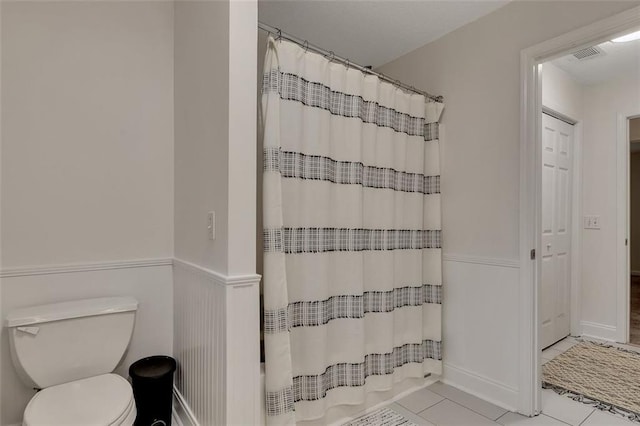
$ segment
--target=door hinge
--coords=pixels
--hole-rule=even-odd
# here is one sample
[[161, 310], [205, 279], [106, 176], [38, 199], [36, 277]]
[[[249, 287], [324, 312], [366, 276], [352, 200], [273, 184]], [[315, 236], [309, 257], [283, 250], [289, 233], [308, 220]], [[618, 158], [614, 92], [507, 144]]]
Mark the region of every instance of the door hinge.
[[531, 260], [535, 260], [536, 258], [536, 253], [535, 249], [531, 249], [530, 254], [530, 256]]
[[625, 238], [625, 246], [628, 246], [628, 240], [629, 239]]

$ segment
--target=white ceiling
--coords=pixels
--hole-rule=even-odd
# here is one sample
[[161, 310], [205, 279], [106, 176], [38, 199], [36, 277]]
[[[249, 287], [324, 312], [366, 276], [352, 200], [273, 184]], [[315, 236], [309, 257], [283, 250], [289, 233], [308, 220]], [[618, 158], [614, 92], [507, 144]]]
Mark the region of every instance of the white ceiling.
[[604, 55], [591, 58], [580, 61], [569, 55], [560, 58], [552, 61], [553, 64], [566, 71], [574, 77], [579, 82], [586, 85], [592, 85], [616, 78], [623, 75], [628, 75], [633, 72], [640, 72], [640, 40], [630, 42], [622, 43], [605, 42], [597, 46], [605, 52]]
[[259, 20], [335, 53], [361, 65], [380, 66], [440, 37], [507, 4], [509, 0], [441, 1], [413, 1], [397, 0], [375, 1], [334, 1], [312, 0], [285, 1], [279, 0], [259, 0]]

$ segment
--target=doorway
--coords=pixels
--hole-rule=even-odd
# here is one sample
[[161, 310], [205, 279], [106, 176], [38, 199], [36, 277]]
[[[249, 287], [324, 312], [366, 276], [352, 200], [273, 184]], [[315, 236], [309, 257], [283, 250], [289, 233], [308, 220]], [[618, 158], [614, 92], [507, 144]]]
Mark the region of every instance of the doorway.
[[[542, 402], [541, 375], [542, 342], [541, 311], [542, 297], [542, 255], [546, 248], [542, 241], [542, 198], [543, 178], [541, 165], [543, 156], [542, 141], [542, 68], [541, 64], [636, 31], [640, 28], [640, 8], [635, 8], [531, 47], [521, 52], [522, 85], [521, 131], [520, 232], [520, 271], [521, 293], [520, 303], [521, 339], [520, 352], [521, 366], [520, 387], [521, 391], [519, 411], [524, 414], [535, 415], [541, 412]], [[617, 268], [610, 275], [609, 280], [616, 282], [613, 292], [617, 300], [608, 302], [607, 306], [616, 308], [616, 318], [611, 321], [610, 312], [602, 324], [582, 322], [581, 327], [593, 327], [614, 322], [617, 326], [599, 327], [601, 332], [609, 333], [609, 340], [622, 341], [621, 333], [629, 328], [628, 312], [629, 308], [628, 288], [621, 287], [622, 275], [616, 272], [623, 269]], [[612, 249], [606, 249], [606, 254], [626, 263], [628, 247], [624, 245], [627, 212], [614, 214], [606, 224], [617, 229]], [[613, 187], [607, 197], [618, 198], [626, 184], [621, 185], [619, 178]], [[623, 167], [627, 178], [627, 167], [618, 165], [618, 174]], [[628, 282], [631, 273], [627, 273], [624, 282]], [[598, 297], [607, 293], [603, 291], [595, 294]], [[624, 229], [619, 229], [619, 223], [624, 223]], [[580, 227], [584, 226], [580, 215]]]

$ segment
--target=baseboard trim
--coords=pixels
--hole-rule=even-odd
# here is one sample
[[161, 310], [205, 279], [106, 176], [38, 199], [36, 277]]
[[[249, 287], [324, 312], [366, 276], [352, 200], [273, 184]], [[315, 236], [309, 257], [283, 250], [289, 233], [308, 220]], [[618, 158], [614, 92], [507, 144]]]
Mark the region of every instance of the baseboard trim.
[[174, 385], [173, 390], [173, 417], [177, 419], [181, 423], [177, 426], [199, 426], [199, 423], [196, 418], [194, 414], [178, 389]]
[[143, 259], [86, 263], [30, 266], [7, 268], [0, 269], [0, 278], [56, 274], [84, 272], [148, 267], [171, 266], [174, 260], [170, 258], [156, 258], [154, 259]]
[[517, 259], [493, 258], [485, 257], [464, 255], [449, 253], [444, 253], [442, 257], [443, 262], [444, 261], [477, 264], [489, 266], [503, 267], [510, 268], [520, 268], [520, 261]]
[[617, 328], [613, 326], [602, 324], [586, 321], [581, 321], [580, 325], [582, 329], [582, 336], [594, 338], [608, 341], [615, 342], [617, 337]]
[[173, 258], [173, 266], [181, 267], [206, 276], [217, 284], [225, 287], [229, 286], [240, 287], [258, 284], [261, 279], [261, 275], [256, 274], [238, 275], [225, 275], [215, 271], [192, 263], [178, 258]]
[[178, 415], [176, 410], [176, 406], [177, 404], [174, 397], [174, 400], [172, 406], [172, 414], [171, 418], [172, 424], [174, 426], [185, 426]]
[[443, 365], [443, 376], [441, 380], [444, 383], [455, 387], [507, 410], [512, 411], [517, 411], [519, 397], [519, 393], [517, 389], [500, 382], [493, 380], [460, 367], [445, 363]]

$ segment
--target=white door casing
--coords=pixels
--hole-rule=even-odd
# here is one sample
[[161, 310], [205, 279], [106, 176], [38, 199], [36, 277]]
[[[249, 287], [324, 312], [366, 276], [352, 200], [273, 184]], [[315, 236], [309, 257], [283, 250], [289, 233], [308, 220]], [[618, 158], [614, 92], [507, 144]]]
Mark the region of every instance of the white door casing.
[[[640, 25], [640, 5], [542, 42], [522, 50], [520, 56], [521, 73], [520, 88], [521, 97], [520, 156], [520, 290], [519, 305], [519, 329], [521, 337], [519, 344], [519, 403], [518, 412], [525, 415], [532, 416], [540, 413], [542, 396], [539, 310], [541, 297], [540, 284], [540, 256], [533, 256], [534, 252], [541, 253], [540, 239], [541, 199], [541, 139], [542, 99], [541, 64], [580, 49], [590, 47], [636, 30]], [[618, 326], [625, 321], [619, 313]], [[624, 298], [624, 292], [620, 292], [619, 300]]]
[[617, 248], [617, 264], [616, 309], [617, 313], [616, 326], [616, 335], [615, 340], [620, 343], [625, 343], [629, 342], [630, 320], [630, 276], [631, 272], [630, 261], [630, 216], [630, 143], [629, 120], [640, 117], [640, 110], [634, 110], [623, 113], [618, 113], [617, 136], [617, 193], [616, 197], [617, 205], [617, 234], [616, 238]]
[[541, 264], [540, 337], [541, 349], [549, 346], [570, 334], [571, 247], [572, 176], [574, 141], [574, 126], [543, 113], [542, 122], [542, 215], [540, 260]]

